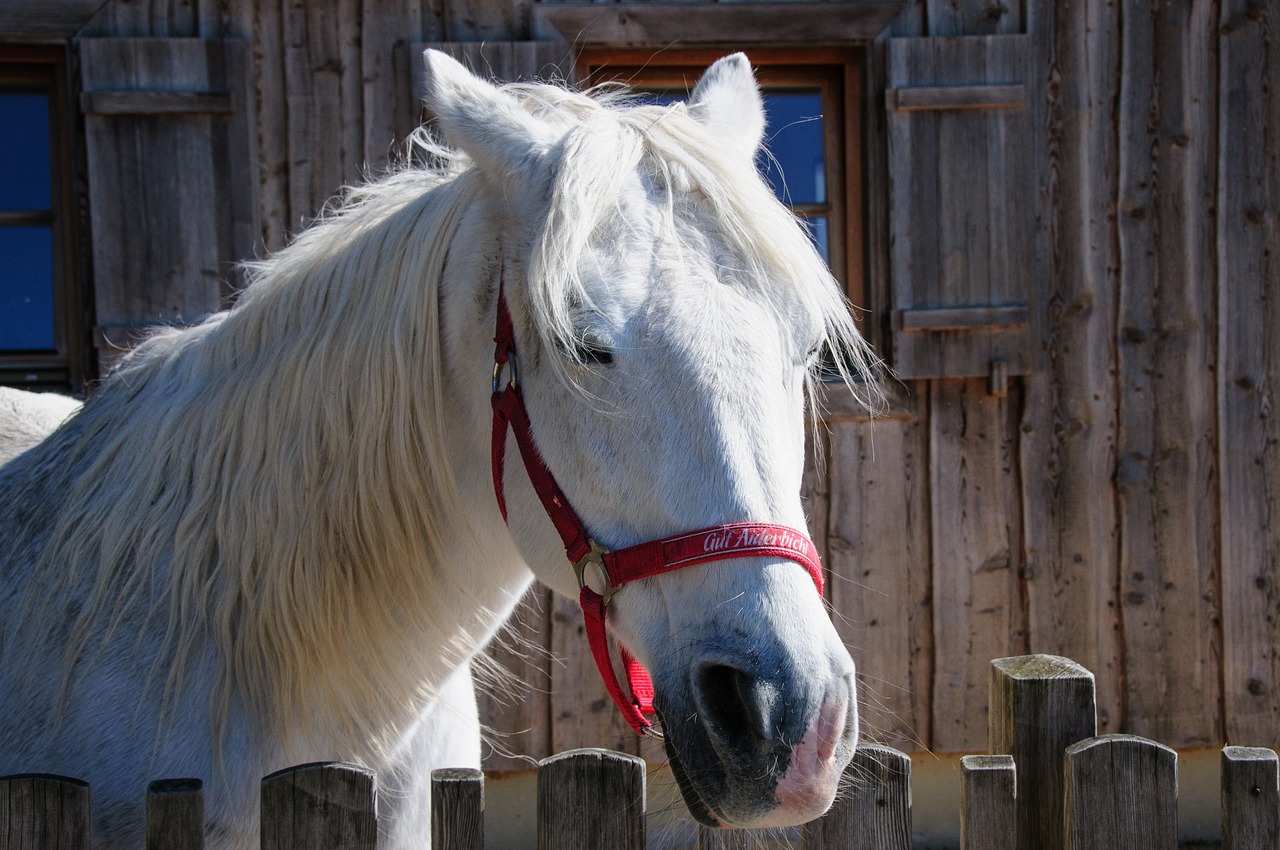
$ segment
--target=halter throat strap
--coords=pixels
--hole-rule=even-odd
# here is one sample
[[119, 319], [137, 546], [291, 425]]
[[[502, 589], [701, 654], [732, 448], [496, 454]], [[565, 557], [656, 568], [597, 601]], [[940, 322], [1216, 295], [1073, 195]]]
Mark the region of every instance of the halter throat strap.
[[[624, 584], [694, 565], [746, 557], [782, 558], [798, 563], [810, 573], [820, 596], [823, 588], [822, 570], [817, 550], [807, 534], [783, 525], [750, 522], [721, 525], [679, 534], [611, 551], [592, 539], [537, 450], [519, 382], [514, 330], [500, 275], [492, 401], [493, 414], [491, 460], [494, 493], [505, 522], [508, 516], [503, 483], [507, 432], [512, 432], [532, 486], [562, 540], [569, 562], [573, 565], [580, 587], [579, 598], [591, 653], [609, 694], [627, 722], [637, 734], [659, 735], [646, 715], [653, 715], [654, 686], [644, 666], [619, 643], [622, 667], [628, 680], [629, 695], [622, 689], [610, 655], [606, 619], [611, 598]], [[591, 586], [593, 582], [602, 588], [598, 591]]]

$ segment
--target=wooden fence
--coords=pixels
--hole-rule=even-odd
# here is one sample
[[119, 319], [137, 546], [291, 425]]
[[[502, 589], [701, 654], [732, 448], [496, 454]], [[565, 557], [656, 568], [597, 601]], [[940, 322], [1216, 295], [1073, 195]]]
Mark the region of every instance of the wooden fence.
[[[1096, 735], [1093, 674], [1068, 659], [1041, 655], [1002, 659], [992, 662], [989, 755], [964, 756], [960, 845], [967, 850], [1113, 850], [1177, 850], [1177, 755], [1172, 749], [1135, 735]], [[645, 762], [634, 756], [607, 750], [573, 750], [541, 761], [538, 770], [537, 837], [539, 850], [643, 850], [645, 846]], [[288, 768], [262, 780], [262, 849], [267, 850], [365, 849], [377, 846], [376, 778], [371, 771], [349, 764], [323, 763]], [[812, 850], [908, 850], [911, 846], [910, 758], [892, 748], [865, 743], [846, 772], [846, 787], [830, 813], [803, 828], [802, 846]], [[74, 849], [90, 847], [90, 788], [79, 780], [44, 775], [0, 777], [0, 850]], [[1226, 746], [1222, 752], [1222, 849], [1227, 850], [1280, 849], [1280, 761], [1271, 749]], [[432, 846], [438, 850], [483, 849], [484, 794], [482, 773], [476, 769], [436, 770], [432, 783]], [[147, 795], [147, 850], [203, 847], [203, 800], [200, 780], [178, 779], [152, 782]], [[699, 835], [699, 850], [746, 850], [768, 846], [769, 837], [745, 831], [704, 830]]]

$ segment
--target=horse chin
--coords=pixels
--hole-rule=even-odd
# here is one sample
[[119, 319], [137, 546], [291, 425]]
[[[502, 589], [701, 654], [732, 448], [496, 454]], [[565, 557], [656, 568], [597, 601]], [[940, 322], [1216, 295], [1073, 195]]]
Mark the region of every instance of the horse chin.
[[[697, 723], [689, 723], [674, 731], [664, 720], [665, 746], [671, 770], [691, 815], [699, 824], [719, 828], [778, 828], [801, 825], [825, 814], [835, 798], [843, 770], [852, 757], [857, 733], [856, 712], [849, 712], [844, 705], [824, 705], [801, 741], [793, 747], [779, 745], [735, 765], [715, 748]], [[782, 771], [771, 771], [765, 765], [787, 765]]]

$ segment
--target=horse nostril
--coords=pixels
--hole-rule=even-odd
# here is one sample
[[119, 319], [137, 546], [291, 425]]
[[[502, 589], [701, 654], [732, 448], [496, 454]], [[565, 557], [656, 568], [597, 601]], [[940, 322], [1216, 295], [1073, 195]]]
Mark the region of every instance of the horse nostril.
[[697, 678], [696, 698], [709, 730], [716, 736], [731, 736], [739, 740], [746, 736], [764, 743], [772, 742], [780, 731], [783, 705], [777, 686], [736, 668], [721, 664], [708, 664], [700, 667]]

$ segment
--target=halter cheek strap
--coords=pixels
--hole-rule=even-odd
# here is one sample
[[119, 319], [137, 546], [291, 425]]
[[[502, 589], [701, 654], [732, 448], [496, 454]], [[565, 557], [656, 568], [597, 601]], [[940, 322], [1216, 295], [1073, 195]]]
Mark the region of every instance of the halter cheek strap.
[[[806, 534], [785, 526], [766, 523], [740, 523], [721, 525], [650, 541], [614, 551], [606, 550], [590, 537], [537, 450], [519, 385], [513, 326], [500, 277], [492, 403], [493, 413], [491, 461], [494, 490], [504, 521], [507, 517], [503, 475], [508, 429], [514, 434], [525, 468], [536, 493], [559, 534], [578, 579], [588, 645], [609, 694], [632, 729], [639, 734], [658, 735], [646, 715], [653, 715], [654, 684], [644, 667], [620, 644], [621, 663], [628, 680], [630, 698], [625, 694], [615, 672], [609, 650], [606, 622], [608, 605], [615, 593], [626, 583], [695, 565], [728, 559], [756, 556], [789, 559], [805, 567], [822, 595], [822, 570], [817, 550]], [[591, 578], [602, 580], [600, 593], [588, 584]]]

